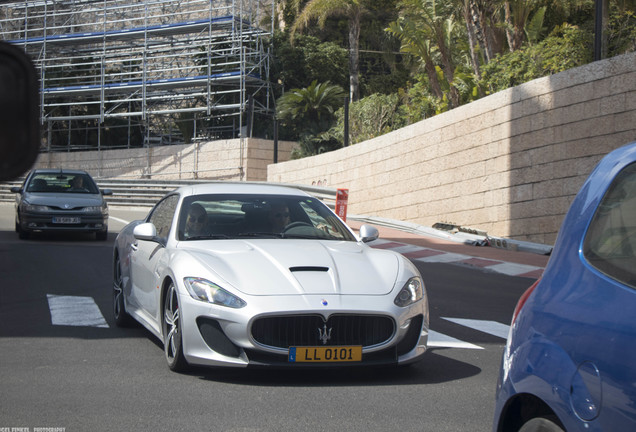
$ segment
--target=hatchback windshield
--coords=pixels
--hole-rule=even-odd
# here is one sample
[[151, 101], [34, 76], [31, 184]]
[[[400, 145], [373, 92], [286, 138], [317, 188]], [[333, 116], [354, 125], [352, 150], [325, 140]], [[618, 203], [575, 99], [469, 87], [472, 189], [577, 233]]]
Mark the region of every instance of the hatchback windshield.
[[190, 240], [238, 238], [299, 238], [355, 241], [354, 237], [338, 217], [331, 212], [324, 204], [317, 199], [305, 196], [245, 195], [198, 195], [185, 198], [181, 208], [179, 220], [179, 240]]
[[31, 179], [26, 189], [27, 192], [52, 193], [72, 193], [99, 194], [98, 188], [90, 176], [80, 173], [76, 174], [68, 173], [36, 173]]

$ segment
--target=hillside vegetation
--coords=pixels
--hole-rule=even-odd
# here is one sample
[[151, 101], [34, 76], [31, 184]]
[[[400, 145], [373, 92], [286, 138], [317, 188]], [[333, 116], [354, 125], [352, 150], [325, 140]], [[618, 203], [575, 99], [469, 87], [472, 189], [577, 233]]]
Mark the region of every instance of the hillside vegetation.
[[[306, 0], [285, 0], [278, 3], [273, 48], [272, 81], [276, 84], [279, 137], [300, 142], [293, 155], [298, 158], [336, 149], [344, 145], [345, 96], [349, 101], [349, 144], [355, 144], [510, 87], [594, 61], [595, 15], [596, 0]], [[636, 0], [605, 0], [604, 30], [600, 53], [603, 59], [636, 50]]]

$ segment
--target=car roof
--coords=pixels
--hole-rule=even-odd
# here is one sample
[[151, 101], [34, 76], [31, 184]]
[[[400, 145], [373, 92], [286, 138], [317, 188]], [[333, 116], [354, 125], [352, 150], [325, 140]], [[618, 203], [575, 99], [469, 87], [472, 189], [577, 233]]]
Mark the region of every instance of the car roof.
[[261, 183], [233, 182], [220, 182], [216, 183], [206, 183], [184, 186], [177, 189], [176, 192], [186, 196], [204, 194], [244, 194], [273, 195], [304, 196], [311, 197], [308, 194], [301, 190], [286, 186]]

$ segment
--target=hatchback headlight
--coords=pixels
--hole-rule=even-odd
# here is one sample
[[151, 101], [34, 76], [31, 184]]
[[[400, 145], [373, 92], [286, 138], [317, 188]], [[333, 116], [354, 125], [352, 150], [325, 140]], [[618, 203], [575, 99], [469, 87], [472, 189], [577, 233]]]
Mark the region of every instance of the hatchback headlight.
[[25, 212], [44, 212], [51, 211], [50, 207], [43, 205], [39, 205], [31, 204], [27, 202], [23, 202], [22, 207], [22, 211]]
[[102, 207], [100, 206], [86, 206], [88, 207], [84, 207], [82, 210], [83, 213], [102, 213], [103, 211]]
[[190, 295], [195, 299], [208, 302], [214, 304], [238, 309], [246, 306], [246, 302], [215, 284], [202, 278], [186, 277], [184, 279], [184, 283]]
[[400, 307], [405, 307], [410, 305], [422, 299], [423, 297], [423, 283], [419, 277], [413, 277], [408, 280], [396, 297], [394, 301], [395, 304]]

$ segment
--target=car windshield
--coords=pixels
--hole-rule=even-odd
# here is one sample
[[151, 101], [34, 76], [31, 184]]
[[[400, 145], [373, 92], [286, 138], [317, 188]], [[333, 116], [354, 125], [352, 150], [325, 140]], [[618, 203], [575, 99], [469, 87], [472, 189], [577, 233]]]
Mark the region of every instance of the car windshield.
[[95, 194], [100, 193], [97, 186], [89, 175], [80, 173], [37, 173], [32, 176], [26, 189], [27, 192], [46, 193], [72, 193]]
[[338, 217], [332, 212], [318, 199], [306, 196], [268, 195], [223, 195], [196, 195], [185, 198], [182, 204], [179, 219], [179, 240], [186, 240], [257, 238], [293, 238], [355, 241], [356, 239]]

